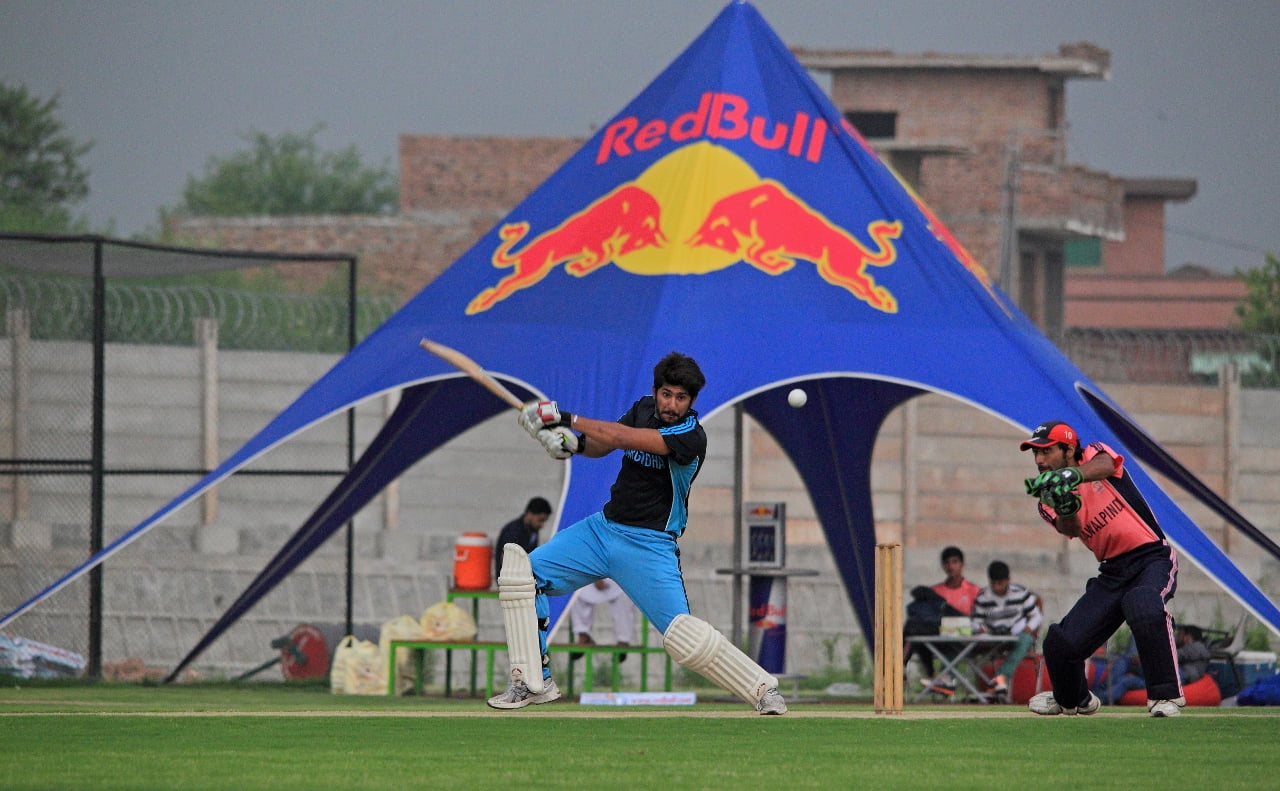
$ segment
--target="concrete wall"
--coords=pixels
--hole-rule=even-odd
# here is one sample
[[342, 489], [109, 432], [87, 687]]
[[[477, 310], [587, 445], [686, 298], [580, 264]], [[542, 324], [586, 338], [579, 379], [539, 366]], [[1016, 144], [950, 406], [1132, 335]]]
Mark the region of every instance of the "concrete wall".
[[[1062, 616], [1096, 566], [1086, 549], [1064, 541], [1041, 523], [1021, 489], [1032, 463], [1016, 447], [1024, 432], [945, 397], [927, 395], [889, 415], [876, 446], [872, 478], [878, 538], [903, 542], [908, 586], [940, 580], [938, 553], [945, 544], [959, 544], [968, 554], [969, 577], [981, 584], [989, 560], [1006, 559], [1018, 579], [1043, 594], [1049, 619]], [[109, 345], [106, 432], [109, 470], [152, 470], [151, 474], [107, 476], [106, 535], [108, 542], [151, 514], [196, 479], [195, 474], [157, 474], [161, 468], [196, 470], [212, 435], [218, 460], [229, 455], [333, 364], [335, 356], [195, 349]], [[331, 489], [336, 475], [238, 475], [217, 487], [214, 496], [189, 504], [108, 562], [105, 568], [104, 661], [134, 657], [169, 668], [190, 649]], [[444, 597], [452, 570], [452, 546], [462, 531], [496, 532], [533, 494], [558, 499], [565, 467], [550, 460], [503, 415], [475, 428], [415, 466], [356, 517], [355, 530], [355, 621], [377, 625], [405, 612], [415, 616]], [[1223, 388], [1115, 385], [1106, 389], [1167, 448], [1274, 538], [1280, 538], [1280, 440], [1270, 428], [1280, 424], [1280, 392]], [[789, 581], [789, 671], [813, 672], [832, 660], [843, 667], [850, 645], [862, 640], [813, 511], [792, 466], [764, 431], [747, 419], [744, 434], [745, 498], [788, 502], [788, 566], [817, 569], [819, 576]], [[88, 540], [88, 477], [82, 474], [47, 472], [0, 483], [0, 606], [9, 610], [84, 559]], [[7, 455], [20, 435], [28, 456], [88, 458], [87, 355], [86, 345], [28, 341], [23, 364], [0, 353], [0, 441]], [[236, 675], [273, 657], [270, 641], [300, 624], [343, 621], [345, 536], [340, 532], [195, 663], [204, 673]], [[693, 610], [728, 633], [733, 630], [730, 578], [715, 571], [732, 565], [733, 423], [731, 410], [707, 419], [712, 453], [691, 498], [691, 524], [682, 543], [682, 560]], [[251, 470], [338, 471], [345, 465], [346, 419], [338, 415], [254, 461]], [[87, 586], [77, 582], [14, 623], [13, 632], [82, 652], [87, 648]], [[1240, 608], [1187, 563], [1172, 610], [1178, 618], [1202, 623], [1235, 622]], [[1221, 521], [1174, 492], [1190, 513], [1273, 598], [1280, 589], [1280, 569], [1243, 538], [1225, 534]], [[377, 431], [392, 403], [380, 397], [357, 409], [357, 437], [361, 448]], [[480, 617], [481, 638], [501, 638], [499, 609], [485, 601]], [[19, 410], [12, 399], [18, 379], [29, 394]], [[607, 614], [600, 615], [598, 639], [610, 639]], [[217, 374], [208, 385], [198, 372], [212, 363]]]

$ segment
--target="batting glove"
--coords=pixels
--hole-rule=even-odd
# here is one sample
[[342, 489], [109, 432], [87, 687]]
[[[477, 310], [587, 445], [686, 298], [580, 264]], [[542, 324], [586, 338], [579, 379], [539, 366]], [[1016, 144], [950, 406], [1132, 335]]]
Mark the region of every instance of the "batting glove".
[[552, 459], [559, 460], [566, 460], [580, 449], [579, 437], [567, 428], [558, 426], [550, 429], [544, 429], [538, 432], [537, 438]]
[[537, 440], [539, 431], [561, 425], [567, 425], [570, 415], [560, 411], [556, 402], [552, 400], [541, 400], [527, 402], [518, 414], [518, 421], [523, 429]]

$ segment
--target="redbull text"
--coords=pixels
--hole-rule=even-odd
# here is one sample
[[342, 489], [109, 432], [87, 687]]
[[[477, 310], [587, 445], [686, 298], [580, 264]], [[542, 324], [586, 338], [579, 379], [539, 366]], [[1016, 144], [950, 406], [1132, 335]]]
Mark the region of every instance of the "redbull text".
[[815, 163], [820, 160], [828, 128], [827, 122], [822, 118], [812, 119], [805, 112], [796, 112], [790, 123], [775, 120], [763, 115], [752, 115], [749, 102], [743, 97], [731, 93], [709, 92], [702, 95], [696, 108], [677, 116], [669, 122], [664, 119], [651, 119], [643, 122], [635, 116], [620, 119], [606, 128], [595, 160], [595, 164], [603, 164], [615, 155], [621, 157], [653, 148], [665, 141], [682, 142], [703, 138], [732, 140], [746, 138], [761, 148], [773, 150], [784, 149], [791, 156], [804, 158]]
[[876, 284], [866, 272], [866, 265], [884, 266], [895, 262], [897, 254], [892, 241], [902, 233], [902, 222], [874, 221], [868, 225], [868, 231], [878, 247], [873, 251], [807, 205], [778, 182], [766, 179], [761, 184], [721, 198], [712, 208], [697, 231], [685, 244], [712, 246], [741, 256], [742, 260], [770, 274], [778, 274], [792, 268], [798, 259], [812, 262], [826, 281], [847, 290], [874, 308], [889, 313], [897, 313], [897, 301], [887, 289]]

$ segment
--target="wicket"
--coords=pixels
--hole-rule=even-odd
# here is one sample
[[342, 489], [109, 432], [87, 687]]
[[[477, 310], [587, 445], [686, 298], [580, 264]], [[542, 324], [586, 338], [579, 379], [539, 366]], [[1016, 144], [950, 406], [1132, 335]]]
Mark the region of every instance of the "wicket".
[[903, 712], [904, 695], [903, 684], [903, 627], [902, 548], [900, 543], [882, 543], [876, 545], [875, 566], [874, 641], [874, 707], [877, 714], [899, 714]]

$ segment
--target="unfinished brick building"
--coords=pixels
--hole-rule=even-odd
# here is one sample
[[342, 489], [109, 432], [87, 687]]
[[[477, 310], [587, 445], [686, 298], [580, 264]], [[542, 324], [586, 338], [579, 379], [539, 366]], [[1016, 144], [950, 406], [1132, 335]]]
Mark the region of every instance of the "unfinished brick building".
[[[1093, 44], [1062, 45], [1056, 54], [1039, 56], [898, 55], [890, 52], [793, 50], [806, 68], [830, 75], [832, 99], [884, 159], [902, 175], [1046, 334], [1059, 341], [1070, 327], [1140, 330], [1227, 330], [1234, 322], [1233, 308], [1245, 295], [1242, 280], [1191, 268], [1168, 277], [1165, 272], [1163, 228], [1166, 203], [1192, 199], [1197, 185], [1190, 178], [1118, 176], [1067, 161], [1066, 100], [1069, 80], [1109, 78], [1110, 54]], [[228, 247], [299, 251], [356, 251], [360, 256], [363, 283], [406, 300], [457, 258], [584, 143], [585, 139], [436, 136], [404, 134], [400, 138], [400, 215], [392, 218], [191, 218], [177, 226], [185, 237]]]

